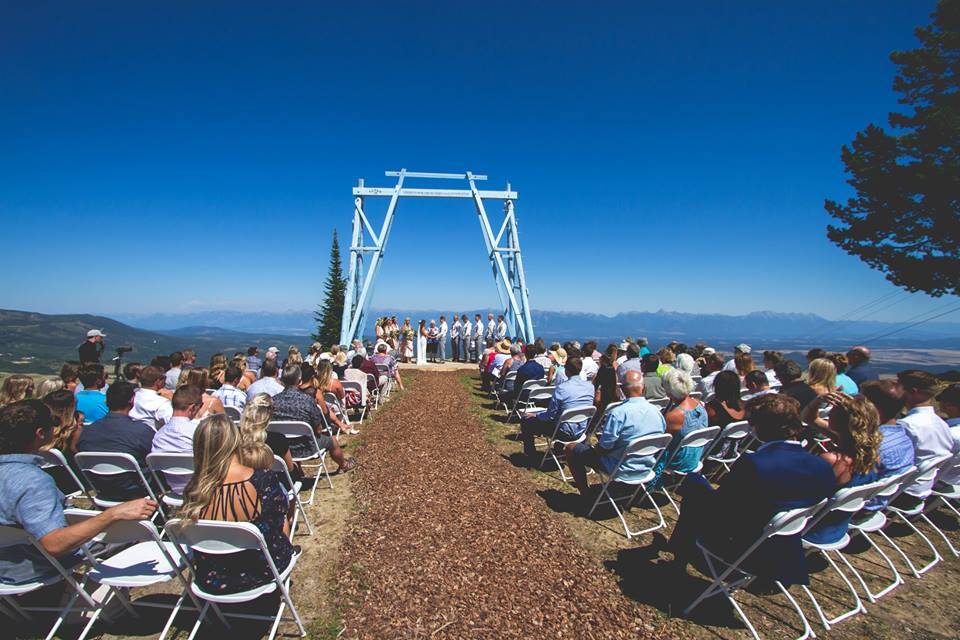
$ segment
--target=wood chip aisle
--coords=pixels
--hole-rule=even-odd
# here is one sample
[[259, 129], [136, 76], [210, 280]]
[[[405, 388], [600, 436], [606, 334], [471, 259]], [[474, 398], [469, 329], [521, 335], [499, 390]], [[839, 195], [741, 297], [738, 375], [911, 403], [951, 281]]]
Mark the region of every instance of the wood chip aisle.
[[481, 424], [469, 412], [470, 398], [457, 373], [423, 373], [365, 433], [360, 468], [353, 485], [359, 509], [344, 547], [340, 600], [347, 638], [632, 638], [663, 637], [655, 620], [622, 595], [613, 577], [566, 533], [562, 522], [548, 510], [525, 474], [501, 458], [483, 438]]

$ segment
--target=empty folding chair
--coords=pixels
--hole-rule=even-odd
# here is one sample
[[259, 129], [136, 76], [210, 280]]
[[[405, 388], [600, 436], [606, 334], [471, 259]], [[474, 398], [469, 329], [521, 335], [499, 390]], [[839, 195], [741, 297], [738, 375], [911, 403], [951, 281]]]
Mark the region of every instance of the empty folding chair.
[[[213, 608], [224, 624], [230, 628], [226, 618], [273, 621], [268, 640], [273, 640], [281, 622], [292, 622], [296, 624], [300, 637], [306, 636], [306, 631], [290, 595], [290, 578], [300, 554], [295, 552], [286, 568], [279, 572], [260, 530], [253, 523], [200, 520], [191, 524], [174, 518], [164, 526], [168, 538], [177, 544], [178, 550], [185, 556], [197, 552], [222, 556], [249, 551], [259, 551], [271, 572], [272, 580], [267, 584], [244, 591], [227, 594], [206, 592], [192, 577], [189, 588], [191, 593], [204, 603], [188, 640], [193, 640], [209, 609]], [[218, 605], [242, 604], [253, 601], [279, 590], [281, 600], [276, 614], [271, 616], [243, 613], [223, 614]], [[283, 616], [286, 608], [290, 609], [291, 617]]]
[[[696, 429], [683, 436], [675, 449], [667, 456], [661, 477], [661, 490], [679, 515], [679, 508], [668, 491], [667, 486], [677, 486], [689, 473], [699, 473], [703, 468], [703, 460], [721, 431], [719, 426]], [[670, 468], [670, 463], [686, 448], [693, 449], [700, 449], [696, 464], [688, 471], [682, 471]]]
[[650, 399], [649, 402], [654, 405], [662, 409], [668, 407], [671, 401], [668, 397], [658, 398]]
[[[760, 640], [758, 633], [744, 611], [733, 597], [733, 593], [738, 589], [748, 586], [756, 577], [745, 570], [742, 565], [763, 543], [774, 536], [795, 535], [803, 531], [808, 523], [826, 504], [827, 499], [808, 507], [795, 509], [775, 514], [757, 539], [738, 557], [730, 562], [713, 553], [702, 541], [697, 540], [696, 544], [703, 555], [711, 580], [710, 585], [682, 612], [685, 616], [690, 614], [702, 601], [719, 594], [723, 594], [756, 640]], [[774, 583], [787, 598], [801, 621], [805, 632], [795, 640], [804, 640], [816, 636], [797, 602], [784, 585], [779, 580]]]
[[55, 449], [43, 450], [36, 452], [43, 460], [41, 467], [56, 479], [58, 475], [69, 483], [69, 492], [64, 492], [66, 498], [71, 501], [80, 497], [85, 497], [90, 499], [90, 495], [86, 487], [70, 466], [63, 453], [59, 449]]
[[306, 422], [294, 421], [270, 421], [267, 427], [267, 431], [282, 434], [289, 440], [305, 439], [310, 445], [311, 452], [306, 455], [295, 456], [291, 450], [292, 459], [302, 464], [316, 460], [318, 464], [309, 466], [316, 466], [317, 470], [313, 477], [313, 484], [306, 504], [313, 504], [315, 492], [320, 479], [321, 469], [325, 476], [330, 488], [334, 488], [329, 473], [325, 463], [327, 451], [319, 446], [316, 436], [312, 428]]
[[129, 474], [137, 479], [140, 486], [143, 490], [143, 496], [148, 497], [158, 503], [158, 508], [154, 515], [155, 519], [158, 515], [166, 518], [162, 503], [148, 481], [136, 460], [131, 454], [111, 452], [80, 452], [75, 455], [74, 459], [88, 485], [92, 487], [96, 492], [90, 497], [96, 507], [104, 509], [123, 503], [120, 501], [109, 500], [101, 497], [96, 482], [97, 478], [117, 476], [123, 474]]
[[[818, 553], [824, 557], [832, 569], [841, 579], [851, 593], [854, 603], [852, 608], [832, 618], [828, 618], [824, 612], [820, 603], [807, 585], [801, 586], [813, 604], [823, 626], [828, 630], [834, 625], [859, 613], [865, 613], [866, 609], [855, 588], [847, 576], [838, 566], [830, 554], [834, 552], [863, 585], [864, 580], [841, 551], [849, 545], [852, 538], [848, 530], [836, 541], [825, 543], [802, 539], [803, 548], [809, 554]], [[839, 490], [829, 499], [826, 505], [806, 526], [803, 536], [814, 530], [834, 513], [843, 518], [860, 511], [866, 504], [872, 498], [888, 484], [888, 480], [880, 480], [869, 484]]]
[[183, 503], [183, 496], [169, 487], [169, 481], [171, 477], [176, 478], [179, 484], [187, 485], [194, 472], [194, 456], [190, 453], [152, 453], [147, 455], [146, 461], [155, 482], [155, 486], [161, 491], [160, 496], [163, 504], [175, 509], [181, 507]]
[[236, 423], [240, 422], [241, 416], [241, 412], [238, 408], [231, 406], [224, 406], [225, 413], [230, 420]]
[[[747, 420], [730, 422], [721, 432], [706, 455], [706, 461], [718, 464], [717, 471], [728, 472], [733, 464], [740, 458], [754, 439], [753, 429]], [[714, 474], [712, 478], [716, 479], [718, 474]]]
[[[568, 444], [582, 442], [586, 440], [590, 423], [596, 411], [593, 405], [579, 407], [572, 407], [561, 412], [557, 417], [552, 435], [547, 442], [547, 447], [539, 466], [542, 468], [548, 457], [552, 457], [559, 469], [563, 481], [573, 480], [572, 476], [567, 476], [561, 458], [565, 457], [564, 452], [559, 454], [554, 450], [558, 446], [564, 446]], [[580, 436], [572, 440], [563, 440], [560, 431], [561, 425], [569, 422], [586, 422], [586, 426]]]
[[301, 514], [311, 536], [314, 533], [307, 515], [302, 501], [300, 500], [299, 493], [302, 487], [302, 482], [298, 481], [293, 481], [285, 461], [278, 456], [274, 455], [274, 460], [271, 469], [279, 474], [283, 480], [290, 501], [296, 503], [296, 509], [290, 529], [291, 540], [295, 534], [298, 519]]
[[897, 545], [882, 529], [879, 533], [891, 544], [908, 566], [915, 577], [919, 578], [942, 560], [942, 556], [926, 535], [913, 523], [914, 519], [922, 517], [925, 506], [925, 501], [918, 502], [916, 506], [909, 508], [896, 507], [893, 503], [897, 497], [902, 494], [913, 484], [919, 482], [924, 483], [934, 481], [941, 467], [951, 460], [952, 456], [945, 456], [928, 460], [921, 464], [912, 478], [907, 478], [886, 508], [887, 512], [897, 516], [898, 520], [910, 528], [912, 532], [919, 536], [930, 550], [932, 555], [930, 562], [918, 569], [899, 545]]
[[366, 414], [367, 405], [363, 400], [364, 395], [362, 385], [356, 381], [342, 380], [341, 384], [345, 392], [347, 398], [356, 397], [356, 404], [352, 403], [348, 400], [345, 405], [345, 409], [349, 411], [351, 409], [359, 413], [359, 422], [361, 425]]
[[[77, 640], [83, 640], [94, 623], [114, 597], [118, 598], [124, 609], [135, 617], [139, 616], [134, 607], [149, 607], [172, 610], [158, 639], [163, 640], [183, 605], [185, 599], [189, 597], [198, 612], [200, 607], [187, 588], [187, 583], [182, 574], [187, 565], [186, 557], [179, 553], [172, 542], [162, 541], [154, 525], [148, 521], [115, 521], [94, 538], [92, 542], [125, 547], [118, 552], [106, 557], [96, 558], [86, 543], [81, 548], [92, 569], [86, 573], [86, 578], [109, 588], [109, 594], [95, 609], [87, 626]], [[131, 602], [128, 591], [132, 588], [144, 588], [165, 583], [177, 578], [183, 587], [179, 598], [173, 606], [151, 602]], [[66, 509], [64, 513], [67, 523], [73, 525], [97, 516], [100, 512], [92, 510]]]
[[[31, 612], [52, 612], [58, 614], [45, 639], [51, 640], [68, 615], [75, 612], [96, 610], [98, 605], [84, 589], [85, 580], [78, 584], [71, 570], [64, 567], [57, 559], [50, 555], [34, 536], [19, 527], [0, 525], [0, 549], [6, 549], [13, 546], [31, 546], [51, 565], [52, 570], [43, 576], [31, 581], [19, 584], [8, 584], [0, 583], [0, 601], [11, 611], [28, 623], [35, 622]], [[70, 596], [64, 606], [21, 606], [16, 598], [60, 582], [65, 582]], [[84, 630], [85, 634], [95, 621], [91, 619]]]
[[[671, 434], [652, 434], [632, 440], [625, 448], [612, 472], [604, 480], [599, 493], [587, 515], [589, 518], [603, 499], [611, 504], [621, 522], [628, 539], [665, 527], [666, 523], [660, 508], [647, 491], [647, 485], [656, 478], [654, 468], [664, 454], [672, 439]], [[624, 511], [628, 510], [634, 503], [641, 492], [658, 513], [659, 522], [656, 526], [635, 531], [630, 528], [626, 521]], [[632, 479], [623, 479], [618, 477], [621, 466], [629, 458], [649, 458], [653, 461], [648, 472], [640, 478]], [[635, 487], [633, 492], [624, 496], [614, 497], [610, 490], [612, 484], [622, 484]], [[622, 512], [617, 502], [626, 500], [626, 507]], [[602, 477], [607, 474], [598, 471]]]

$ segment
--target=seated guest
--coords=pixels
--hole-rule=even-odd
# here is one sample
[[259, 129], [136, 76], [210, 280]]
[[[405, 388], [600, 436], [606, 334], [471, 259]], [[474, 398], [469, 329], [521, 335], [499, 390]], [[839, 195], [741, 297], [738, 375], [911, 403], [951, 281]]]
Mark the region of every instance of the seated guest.
[[556, 348], [550, 350], [548, 356], [551, 361], [551, 366], [547, 371], [547, 380], [549, 385], [558, 386], [566, 380], [565, 367], [566, 363], [569, 359], [569, 355], [565, 348], [556, 344]]
[[[366, 377], [366, 383], [368, 391], [372, 392], [384, 385], [386, 381], [386, 376], [381, 376], [379, 371], [374, 363], [367, 357], [365, 349], [361, 349], [354, 357], [352, 361], [352, 366], [362, 371], [366, 375], [371, 377]], [[357, 360], [358, 356], [360, 356], [360, 360]]]
[[61, 389], [45, 395], [42, 399], [50, 410], [56, 423], [51, 441], [43, 450], [56, 449], [60, 451], [70, 460], [76, 451], [77, 442], [83, 429], [82, 424], [82, 415], [77, 410], [77, 403], [75, 395], [66, 389]]
[[752, 349], [748, 344], [741, 343], [734, 348], [733, 357], [723, 365], [723, 371], [736, 371], [736, 358], [738, 354], [742, 354], [751, 355]]
[[780, 382], [776, 374], [775, 368], [783, 359], [782, 353], [774, 350], [768, 350], [763, 352], [763, 362], [764, 372], [768, 379], [769, 384], [775, 387], [780, 385]]
[[798, 364], [792, 360], [784, 360], [777, 365], [776, 372], [777, 377], [781, 383], [780, 394], [796, 399], [801, 407], [805, 407], [819, 395], [807, 384], [801, 380], [802, 372]]
[[[203, 405], [203, 390], [196, 386], [190, 385], [185, 385], [180, 387], [175, 391], [172, 402], [173, 416], [158, 430], [153, 439], [151, 453], [193, 453], [193, 437], [199, 424], [197, 417]], [[170, 474], [166, 479], [168, 486], [178, 494], [182, 494], [186, 485], [186, 480], [181, 476]]]
[[[314, 398], [299, 391], [298, 386], [301, 380], [301, 369], [299, 365], [291, 365], [284, 369], [282, 379], [284, 390], [273, 397], [274, 410], [274, 419], [305, 422], [313, 429], [320, 447], [330, 452], [330, 456], [337, 462], [340, 471], [345, 472], [354, 468], [356, 463], [352, 458], [347, 460], [335, 438], [324, 433], [327, 428], [327, 419], [330, 412], [324, 403], [322, 409]], [[293, 439], [289, 442], [292, 456], [296, 458], [303, 458], [313, 454], [313, 443], [305, 439]]]
[[680, 448], [681, 440], [690, 433], [708, 427], [708, 413], [699, 400], [690, 396], [694, 388], [692, 378], [686, 373], [672, 368], [662, 379], [664, 389], [671, 403], [664, 412], [666, 432], [673, 436], [665, 454], [661, 458], [656, 467], [657, 479], [654, 486], [659, 485], [661, 474], [668, 462], [671, 470], [683, 473], [689, 473], [695, 470], [702, 456], [703, 447], [684, 446]]
[[[949, 427], [936, 413], [932, 405], [933, 398], [939, 383], [936, 377], [924, 371], [909, 370], [898, 373], [898, 379], [905, 392], [905, 406], [907, 413], [900, 421], [915, 447], [915, 463], [918, 467], [928, 460], [944, 456], [956, 455], [960, 446], [954, 438]], [[907, 509], [914, 507], [929, 495], [934, 481], [917, 481], [905, 490], [894, 502], [896, 506]], [[954, 484], [960, 479], [941, 473], [938, 479], [949, 484]]]
[[597, 344], [593, 341], [588, 341], [583, 345], [582, 354], [583, 368], [581, 372], [581, 377], [588, 381], [592, 381], [597, 373], [599, 366], [600, 353], [597, 350]]
[[742, 382], [746, 375], [755, 369], [755, 364], [750, 354], [739, 353], [734, 356], [734, 359], [736, 371]]
[[246, 368], [255, 376], [259, 376], [260, 370], [262, 366], [262, 361], [258, 354], [258, 349], [256, 346], [252, 346], [247, 349], [246, 364]]
[[511, 396], [514, 390], [515, 379], [507, 380], [507, 374], [511, 372], [516, 372], [525, 362], [521, 345], [516, 343], [510, 345], [510, 355], [500, 368], [497, 386], [502, 395]]
[[[77, 452], [110, 452], [130, 454], [135, 458], [143, 471], [145, 478], [150, 478], [146, 462], [146, 456], [151, 453], [155, 431], [143, 422], [132, 419], [129, 415], [134, 405], [136, 389], [131, 385], [123, 382], [116, 382], [107, 390], [106, 401], [110, 413], [95, 423], [84, 428], [77, 442]], [[97, 488], [99, 496], [112, 501], [127, 500], [143, 496], [144, 490], [140, 481], [134, 474], [119, 474], [111, 476], [97, 476]]]
[[657, 374], [662, 378], [665, 373], [674, 367], [675, 358], [676, 358], [675, 354], [669, 347], [665, 347], [659, 350], [658, 355], [660, 362], [657, 369]]
[[152, 365], [141, 370], [140, 379], [140, 387], [136, 392], [134, 406], [129, 415], [132, 419], [141, 421], [154, 430], [158, 429], [168, 420], [172, 417], [173, 411], [171, 401], [160, 394], [165, 384], [165, 374], [162, 368]]
[[83, 417], [83, 424], [90, 424], [104, 417], [108, 411], [103, 390], [106, 378], [103, 366], [96, 363], [86, 364], [80, 374], [80, 381], [84, 387], [82, 391], [76, 392], [77, 404], [77, 410]]
[[[395, 381], [399, 390], [403, 391], [403, 386], [396, 360], [393, 356], [388, 353], [388, 346], [385, 342], [378, 345], [375, 353], [371, 359], [378, 371], [381, 365], [387, 368], [387, 376]], [[456, 357], [453, 359], [456, 361]]]
[[208, 369], [199, 367], [193, 367], [188, 369], [184, 369], [181, 374], [178, 386], [188, 384], [196, 386], [204, 390], [203, 399], [203, 405], [198, 415], [198, 419], [202, 419], [215, 413], [225, 413], [224, 408], [220, 400], [213, 394], [206, 392], [210, 385]]
[[741, 400], [740, 387], [740, 380], [735, 371], [720, 371], [716, 377], [714, 383], [714, 393], [705, 406], [709, 417], [709, 426], [718, 426], [722, 428], [733, 422], [743, 420], [745, 416], [745, 408]]
[[649, 353], [641, 359], [641, 368], [644, 387], [644, 397], [649, 400], [659, 399], [666, 397], [661, 378], [657, 373], [660, 363], [659, 356], [653, 353]]
[[272, 396], [281, 392], [284, 388], [277, 379], [279, 370], [275, 359], [266, 359], [260, 367], [260, 378], [246, 389], [247, 401], [259, 393], [266, 393]]
[[695, 359], [688, 353], [679, 353], [676, 357], [675, 367], [680, 370], [683, 371], [692, 377], [699, 374], [699, 369], [696, 365]]
[[769, 378], [764, 371], [755, 369], [746, 374], [744, 382], [749, 394], [742, 399], [746, 401], [765, 395], [772, 393], [777, 393], [777, 391], [770, 388]]
[[486, 371], [486, 378], [488, 382], [488, 386], [492, 386], [495, 383], [499, 384], [499, 375], [502, 370], [503, 366], [510, 357], [512, 343], [508, 340], [504, 339], [496, 343], [495, 347], [495, 351]]
[[234, 356], [231, 361], [231, 364], [239, 369], [244, 374], [236, 386], [240, 390], [246, 392], [250, 385], [256, 381], [257, 377], [253, 372], [247, 369], [246, 358], [242, 353], [238, 352]]
[[317, 381], [315, 369], [311, 365], [304, 363], [299, 365], [301, 373], [301, 378], [300, 382], [297, 386], [298, 391], [313, 399], [323, 412], [329, 426], [335, 429], [334, 433], [344, 432], [355, 435], [360, 432], [344, 423], [336, 412], [331, 411], [324, 397], [324, 392], [320, 388]]
[[341, 403], [345, 407], [345, 394], [343, 386], [336, 376], [330, 362], [319, 358], [315, 367], [317, 384], [317, 388], [326, 393], [333, 393]]
[[593, 382], [595, 389], [594, 403], [597, 409], [598, 414], [602, 415], [608, 405], [619, 400], [617, 384], [616, 371], [614, 364], [616, 360], [618, 350], [616, 345], [611, 342], [600, 357], [599, 368]]
[[942, 391], [936, 398], [939, 405], [940, 411], [946, 418], [946, 423], [955, 434], [955, 439], [958, 439], [956, 434], [957, 430], [956, 428], [960, 428], [960, 384], [953, 384]]
[[832, 362], [825, 358], [816, 358], [809, 363], [807, 374], [807, 383], [810, 387], [818, 396], [832, 393], [836, 390], [836, 369]]
[[166, 373], [165, 383], [164, 388], [171, 391], [175, 390], [177, 386], [183, 369], [181, 366], [183, 359], [183, 354], [181, 351], [177, 351], [170, 354], [169, 358], [170, 366]]
[[827, 353], [824, 349], [820, 348], [813, 348], [807, 351], [806, 358], [809, 366], [814, 360], [822, 358], [826, 358]]
[[[141, 498], [112, 507], [81, 523], [67, 526], [63, 511], [64, 495], [57, 489], [54, 479], [42, 470], [43, 459], [36, 454], [52, 439], [53, 419], [48, 408], [39, 400], [24, 400], [0, 408], [0, 525], [19, 527], [37, 539], [44, 550], [68, 567], [81, 561], [82, 557], [74, 553], [82, 545], [90, 541], [114, 522], [146, 519], [153, 515], [157, 505], [149, 499]], [[34, 546], [12, 545], [0, 548], [0, 584], [18, 585], [45, 580], [57, 575], [57, 571]]]
[[[59, 378], [48, 378], [43, 380], [37, 385], [35, 387], [33, 394], [36, 398], [41, 399], [45, 397], [52, 392], [64, 389], [63, 381]], [[69, 392], [72, 394], [75, 392], [71, 391]]]
[[256, 469], [271, 469], [275, 456], [280, 457], [286, 465], [293, 481], [301, 480], [304, 475], [299, 463], [294, 462], [291, 455], [288, 439], [282, 434], [266, 430], [273, 415], [273, 398], [266, 393], [255, 396], [245, 407], [239, 425], [241, 441], [239, 455], [241, 463]]
[[[681, 513], [670, 540], [669, 549], [674, 553], [676, 569], [683, 569], [698, 551], [694, 543], [698, 538], [714, 553], [728, 559], [736, 558], [755, 542], [774, 514], [791, 509], [811, 506], [832, 495], [837, 487], [835, 474], [827, 461], [806, 451], [799, 442], [804, 428], [800, 420], [798, 401], [783, 394], [769, 394], [749, 402], [749, 415], [758, 439], [765, 444], [753, 453], [745, 453], [719, 481], [716, 491], [701, 474], [691, 474], [685, 479], [680, 491], [683, 498]], [[746, 562], [744, 568], [764, 580], [780, 580], [784, 585], [808, 583], [808, 577], [799, 533], [791, 536], [776, 536], [763, 543]]]
[[[568, 464], [580, 494], [586, 497], [589, 491], [585, 468], [590, 467], [608, 474], [612, 473], [627, 446], [636, 439], [647, 435], [663, 433], [665, 429], [665, 420], [658, 407], [651, 404], [644, 398], [642, 373], [632, 369], [626, 372], [622, 389], [627, 400], [608, 411], [604, 416], [604, 421], [598, 436], [598, 443], [593, 448], [586, 443], [573, 443], [566, 446]], [[632, 455], [623, 461], [615, 479], [626, 482], [639, 479], [648, 473], [655, 461], [651, 456]]]
[[847, 374], [855, 383], [859, 385], [866, 381], [879, 380], [879, 372], [869, 363], [871, 355], [868, 348], [861, 346], [856, 346], [846, 353], [848, 364]]
[[853, 397], [859, 393], [859, 386], [846, 373], [848, 366], [847, 357], [842, 353], [830, 353], [827, 358], [834, 364], [836, 372], [835, 382], [837, 390]]
[[245, 392], [240, 390], [237, 385], [238, 385], [243, 376], [243, 372], [236, 366], [232, 365], [227, 367], [223, 374], [223, 381], [221, 385], [212, 395], [219, 401], [224, 408], [231, 407], [242, 412], [247, 402], [247, 396]]
[[544, 380], [545, 376], [545, 371], [541, 364], [537, 361], [535, 356], [537, 349], [536, 344], [528, 344], [524, 347], [525, 359], [521, 366], [517, 370], [517, 375], [514, 384], [514, 389], [516, 393], [511, 394], [507, 399], [511, 401], [527, 381], [534, 380]]
[[696, 390], [702, 393], [701, 397], [707, 401], [714, 392], [714, 384], [716, 377], [723, 368], [724, 364], [721, 356], [714, 351], [704, 356], [704, 360], [701, 369], [703, 376], [697, 386]]
[[[905, 393], [903, 388], [898, 382], [890, 380], [866, 381], [860, 388], [861, 394], [873, 404], [877, 411], [880, 424], [879, 429], [881, 436], [876, 469], [879, 480], [905, 472], [915, 464], [915, 447], [903, 425], [899, 423], [898, 417], [905, 404]], [[886, 506], [888, 499], [879, 497], [871, 501], [865, 508], [868, 512], [877, 510]]]
[[642, 371], [642, 365], [639, 353], [640, 349], [636, 344], [631, 343], [627, 345], [626, 358], [617, 368], [617, 375], [618, 381], [622, 385], [627, 371], [631, 370]]
[[[832, 466], [838, 488], [852, 488], [875, 481], [877, 477], [875, 466], [881, 444], [882, 437], [879, 428], [879, 415], [873, 404], [864, 396], [852, 397], [837, 393], [824, 397], [826, 403], [831, 406], [826, 432], [831, 439], [823, 444], [828, 450], [818, 455]], [[816, 526], [803, 535], [804, 540], [819, 544], [829, 544], [839, 541], [847, 532], [852, 513], [832, 511], [818, 522]]]
[[135, 387], [139, 387], [139, 378], [142, 367], [141, 363], [137, 362], [129, 362], [123, 365], [123, 379]]
[[[59, 376], [63, 383], [63, 387], [72, 392], [76, 391], [79, 384], [80, 363], [75, 361], [68, 361], [63, 364], [60, 371]], [[0, 405], [4, 404], [1, 398], [5, 395], [3, 389], [0, 389]], [[32, 386], [33, 382], [31, 377], [27, 376], [23, 376]], [[6, 379], [3, 386], [6, 387]]]
[[648, 338], [644, 337], [639, 337], [636, 343], [640, 350], [640, 358], [650, 353]]
[[[262, 468], [253, 469], [240, 461], [241, 436], [238, 430], [226, 416], [215, 415], [206, 419], [197, 430], [194, 445], [195, 469], [184, 494], [184, 503], [178, 515], [187, 523], [203, 520], [217, 520], [235, 522], [249, 522], [255, 525], [263, 535], [277, 572], [283, 573], [297, 551], [289, 540], [290, 510], [287, 494], [276, 473]], [[273, 582], [273, 573], [259, 550], [247, 550], [229, 554], [194, 552], [192, 559], [194, 578], [200, 588], [211, 593], [228, 594], [247, 590]]]
[[[566, 381], [557, 386], [546, 411], [524, 418], [521, 423], [521, 437], [525, 454], [531, 461], [536, 454], [535, 436], [552, 436], [559, 416], [566, 410], [576, 407], [593, 406], [594, 394], [593, 385], [579, 377], [582, 366], [580, 357], [572, 357], [566, 360], [565, 369]], [[582, 435], [588, 424], [587, 419], [577, 422], [567, 422], [560, 424], [558, 438], [571, 442]]]
[[547, 347], [543, 338], [536, 338], [535, 343], [537, 353], [535, 359], [544, 369], [546, 373], [552, 366], [552, 362], [547, 352]]
[[362, 406], [368, 404], [368, 393], [367, 374], [361, 369], [364, 356], [357, 354], [353, 358], [351, 366], [344, 370], [342, 378], [344, 381], [355, 382], [359, 384], [361, 388], [361, 398], [348, 398], [348, 404], [353, 407], [355, 402]]

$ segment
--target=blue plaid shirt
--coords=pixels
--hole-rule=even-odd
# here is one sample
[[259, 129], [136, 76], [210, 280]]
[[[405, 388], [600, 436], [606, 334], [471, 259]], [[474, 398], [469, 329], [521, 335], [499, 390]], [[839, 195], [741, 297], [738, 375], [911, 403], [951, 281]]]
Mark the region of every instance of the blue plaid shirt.
[[224, 407], [233, 407], [240, 411], [244, 409], [247, 399], [246, 393], [229, 384], [224, 383], [220, 388], [215, 391], [212, 396], [220, 400]]
[[[915, 464], [915, 446], [901, 423], [879, 425], [882, 436], [877, 467], [877, 478], [881, 479], [901, 473]], [[888, 499], [879, 497], [870, 501], [865, 509], [872, 511], [882, 509], [887, 505]]]

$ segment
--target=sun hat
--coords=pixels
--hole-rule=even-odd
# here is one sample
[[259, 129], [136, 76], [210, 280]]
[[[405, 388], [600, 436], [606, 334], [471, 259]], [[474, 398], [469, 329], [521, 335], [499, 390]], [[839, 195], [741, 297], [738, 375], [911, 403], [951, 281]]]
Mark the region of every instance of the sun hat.
[[715, 349], [711, 347], [707, 347], [702, 350], [702, 354], [703, 356], [707, 356], [712, 355], [716, 353]]
[[106, 337], [106, 334], [102, 333], [100, 330], [96, 329], [91, 329], [86, 334], [88, 338], [93, 337]]
[[551, 357], [561, 366], [565, 365], [567, 360], [567, 354], [566, 350], [561, 347], [554, 351], [550, 352]]
[[498, 352], [506, 354], [510, 353], [511, 340], [507, 339], [504, 339], [495, 345]]
[[752, 350], [750, 346], [744, 343], [741, 343], [735, 347], [735, 350], [741, 353], [750, 354]]

